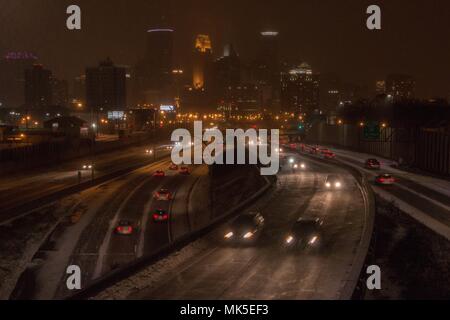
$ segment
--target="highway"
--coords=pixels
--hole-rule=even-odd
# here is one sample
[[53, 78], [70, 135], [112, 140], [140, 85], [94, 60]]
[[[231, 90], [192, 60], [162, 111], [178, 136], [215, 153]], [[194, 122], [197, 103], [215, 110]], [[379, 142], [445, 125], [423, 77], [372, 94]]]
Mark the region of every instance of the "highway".
[[146, 147], [130, 147], [124, 150], [115, 151], [102, 154], [92, 157], [87, 157], [63, 163], [61, 165], [48, 168], [44, 168], [17, 174], [0, 177], [0, 223], [4, 223], [41, 205], [36, 203], [24, 208], [18, 207], [34, 201], [38, 201], [44, 197], [78, 184], [78, 171], [81, 169], [81, 183], [92, 180], [92, 170], [82, 170], [83, 165], [88, 164], [94, 164], [94, 177], [97, 178], [124, 169], [135, 166], [147, 164], [153, 161], [154, 157], [160, 157], [169, 154], [169, 150], [166, 150], [164, 145], [160, 145], [156, 150], [156, 154], [150, 155], [145, 153]]
[[[198, 180], [207, 176], [208, 171], [205, 166], [191, 167], [191, 175], [181, 175], [176, 171], [168, 170], [171, 161], [167, 159], [142, 168], [113, 180], [70, 197], [71, 201], [61, 201], [61, 205], [68, 203], [62, 210], [69, 212], [66, 216], [42, 245], [34, 258], [30, 268], [24, 273], [13, 297], [17, 299], [47, 299], [60, 298], [69, 294], [65, 286], [65, 268], [69, 265], [79, 265], [83, 273], [83, 284], [87, 284], [92, 280], [145, 255], [150, 254], [191, 230], [187, 204], [193, 188]], [[120, 220], [131, 220], [135, 228], [135, 233], [130, 236], [115, 235], [114, 230]], [[155, 223], [151, 218], [153, 211], [158, 208], [166, 209], [172, 214], [169, 223]], [[175, 196], [173, 201], [161, 202], [154, 199], [152, 194], [162, 188], [170, 190]], [[168, 175], [163, 178], [152, 177], [155, 170], [164, 170]], [[196, 212], [192, 214], [208, 214], [208, 212]]]
[[[266, 226], [258, 242], [250, 246], [231, 246], [222, 240], [227, 226], [223, 226], [205, 238], [206, 247], [196, 255], [188, 258], [176, 267], [170, 267], [170, 257], [167, 269], [156, 281], [150, 281], [146, 286], [141, 283], [142, 288], [133, 292], [127, 299], [224, 299], [338, 299], [340, 295], [352, 265], [355, 251], [360, 243], [364, 227], [364, 204], [362, 196], [351, 175], [340, 168], [305, 159], [307, 170], [293, 173], [290, 169], [285, 169], [280, 173], [277, 185], [269, 193], [254, 204], [248, 211], [260, 211], [266, 219]], [[298, 218], [312, 216], [324, 218], [324, 242], [322, 247], [316, 251], [288, 250], [284, 247], [283, 242], [288, 231]], [[332, 173], [340, 174], [344, 179], [344, 188], [340, 191], [327, 191], [324, 185], [327, 176]]]
[[[411, 215], [417, 220], [448, 239], [450, 239], [450, 182], [441, 178], [401, 170], [392, 167], [393, 161], [380, 158], [376, 156], [340, 149], [332, 148], [330, 149], [337, 154], [336, 159], [342, 163], [353, 166], [364, 173], [368, 180], [372, 185], [374, 192], [382, 198], [390, 202], [395, 202], [402, 210]], [[392, 175], [397, 179], [395, 185], [380, 186], [375, 183], [375, 177], [382, 173], [388, 173]], [[378, 158], [381, 164], [380, 170], [369, 170], [364, 167], [365, 161], [370, 158]]]

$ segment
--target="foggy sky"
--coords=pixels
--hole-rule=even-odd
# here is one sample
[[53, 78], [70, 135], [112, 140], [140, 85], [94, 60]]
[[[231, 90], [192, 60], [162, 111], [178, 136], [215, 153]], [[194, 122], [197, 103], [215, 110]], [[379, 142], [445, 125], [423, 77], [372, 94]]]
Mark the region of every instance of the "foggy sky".
[[[281, 55], [290, 61], [308, 61], [317, 72], [336, 72], [345, 80], [374, 87], [374, 80], [384, 79], [387, 73], [406, 73], [417, 77], [419, 96], [437, 96], [448, 97], [450, 80], [450, 43], [449, 39], [450, 21], [448, 17], [450, 6], [449, 0], [392, 0], [388, 1], [340, 0], [227, 0], [173, 0], [169, 6], [168, 1], [135, 0], [0, 0], [0, 52], [11, 51], [32, 51], [37, 53], [41, 61], [58, 77], [69, 80], [83, 73], [86, 66], [94, 65], [109, 55], [117, 64], [133, 65], [144, 52], [146, 29], [161, 25], [160, 18], [163, 14], [176, 30], [175, 47], [175, 62], [181, 67], [186, 67], [193, 44], [193, 39], [197, 33], [211, 34], [215, 55], [220, 56], [224, 42], [232, 42], [244, 60], [252, 58], [257, 52], [258, 31], [269, 28], [280, 31]], [[382, 31], [370, 31], [366, 29], [366, 7], [371, 4], [379, 4], [382, 9]], [[67, 31], [66, 26], [66, 7], [72, 4], [80, 5], [82, 10], [82, 31]]]

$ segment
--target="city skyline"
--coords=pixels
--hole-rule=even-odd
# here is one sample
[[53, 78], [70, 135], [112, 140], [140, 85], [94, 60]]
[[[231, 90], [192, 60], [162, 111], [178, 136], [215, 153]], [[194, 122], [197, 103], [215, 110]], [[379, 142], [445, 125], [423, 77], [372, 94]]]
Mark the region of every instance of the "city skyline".
[[[198, 34], [206, 34], [210, 36], [215, 49], [213, 53], [216, 59], [224, 45], [231, 42], [243, 60], [251, 60], [257, 53], [258, 33], [265, 30], [275, 30], [279, 32], [280, 42], [280, 55], [283, 60], [299, 62], [306, 61], [321, 73], [335, 72], [345, 80], [369, 86], [374, 92], [376, 80], [384, 79], [390, 73], [410, 74], [417, 79], [417, 95], [423, 98], [448, 97], [450, 79], [446, 72], [450, 67], [450, 61], [446, 58], [450, 52], [450, 46], [443, 41], [448, 22], [441, 14], [446, 11], [448, 4], [440, 1], [436, 6], [418, 9], [401, 0], [394, 4], [378, 1], [383, 10], [383, 31], [370, 32], [365, 26], [367, 1], [341, 8], [328, 0], [315, 5], [311, 1], [289, 2], [257, 4], [253, 1], [220, 3], [211, 4], [205, 1], [187, 2], [172, 1], [172, 10], [162, 9], [158, 2], [145, 3], [138, 1], [127, 8], [120, 0], [103, 5], [101, 1], [94, 4], [83, 1], [78, 3], [83, 9], [83, 29], [79, 32], [69, 32], [64, 26], [66, 1], [57, 2], [45, 1], [36, 6], [20, 1], [9, 4], [9, 0], [4, 2], [5, 10], [1, 10], [1, 32], [0, 52], [21, 51], [36, 52], [41, 62], [54, 72], [58, 78], [70, 80], [83, 73], [86, 66], [94, 65], [109, 55], [118, 65], [134, 65], [142, 56], [145, 51], [146, 32], [149, 28], [168, 26], [174, 28], [174, 60], [176, 65], [184, 66], [191, 62], [186, 58]], [[410, 17], [419, 17], [424, 21], [423, 25], [412, 25], [408, 23]], [[33, 16], [46, 18], [46, 23], [34, 25]]]

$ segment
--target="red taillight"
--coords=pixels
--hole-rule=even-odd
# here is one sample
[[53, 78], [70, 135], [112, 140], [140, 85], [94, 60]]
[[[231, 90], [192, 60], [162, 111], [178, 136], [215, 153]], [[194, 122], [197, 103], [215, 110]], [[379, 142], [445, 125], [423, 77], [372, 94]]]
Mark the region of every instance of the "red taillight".
[[117, 230], [119, 232], [123, 232], [123, 227], [118, 227]]
[[169, 216], [168, 218], [168, 215], [164, 215], [163, 218], [164, 220], [168, 220]]

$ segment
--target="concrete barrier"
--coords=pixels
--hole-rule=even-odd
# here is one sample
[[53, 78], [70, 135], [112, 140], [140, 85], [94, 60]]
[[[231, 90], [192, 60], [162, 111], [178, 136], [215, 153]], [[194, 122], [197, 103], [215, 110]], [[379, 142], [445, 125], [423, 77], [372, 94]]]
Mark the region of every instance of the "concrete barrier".
[[243, 209], [251, 204], [259, 198], [272, 187], [273, 181], [270, 181], [267, 177], [263, 177], [266, 183], [263, 188], [259, 190], [253, 195], [237, 206], [228, 210], [223, 215], [212, 220], [208, 226], [192, 232], [163, 247], [155, 253], [146, 257], [141, 258], [131, 263], [96, 280], [90, 285], [72, 296], [68, 297], [67, 300], [83, 300], [91, 298], [120, 281], [125, 279], [135, 274], [148, 266], [153, 264], [175, 252], [180, 250], [191, 243], [205, 236], [234, 216]]

